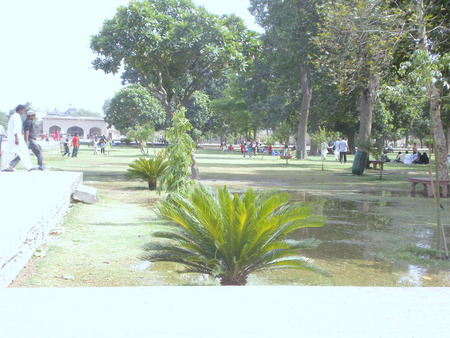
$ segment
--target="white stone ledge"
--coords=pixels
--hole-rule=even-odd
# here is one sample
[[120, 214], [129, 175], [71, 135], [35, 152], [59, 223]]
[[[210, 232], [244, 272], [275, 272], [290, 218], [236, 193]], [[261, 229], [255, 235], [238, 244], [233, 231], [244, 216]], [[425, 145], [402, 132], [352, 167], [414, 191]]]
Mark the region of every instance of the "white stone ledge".
[[25, 265], [38, 247], [44, 243], [51, 229], [61, 222], [69, 207], [71, 195], [82, 181], [83, 173], [71, 172], [36, 171], [30, 172], [22, 171], [11, 172], [0, 172], [0, 185], [1, 189], [0, 200], [1, 215], [0, 236], [0, 287], [6, 287]]

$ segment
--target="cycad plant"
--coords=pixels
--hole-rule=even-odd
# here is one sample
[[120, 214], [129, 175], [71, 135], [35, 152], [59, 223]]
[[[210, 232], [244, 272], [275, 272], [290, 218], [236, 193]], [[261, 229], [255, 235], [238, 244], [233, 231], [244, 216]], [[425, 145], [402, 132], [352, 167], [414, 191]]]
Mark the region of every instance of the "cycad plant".
[[143, 158], [139, 158], [129, 165], [130, 168], [128, 169], [126, 174], [126, 178], [130, 180], [135, 179], [139, 179], [148, 182], [148, 186], [149, 190], [155, 190], [157, 185], [158, 178], [162, 176], [166, 170], [168, 166], [168, 162], [161, 156], [156, 156], [155, 158], [149, 159]]
[[299, 203], [288, 204], [289, 197], [288, 193], [278, 193], [274, 190], [259, 193], [250, 188], [243, 195], [231, 194], [226, 187], [218, 189], [216, 193], [203, 185], [199, 184], [185, 194], [173, 193], [167, 200], [160, 203], [156, 210], [159, 217], [167, 222], [168, 230], [156, 232], [152, 235], [165, 241], [148, 243], [144, 247], [145, 253], [142, 258], [154, 262], [166, 261], [179, 263], [185, 266], [183, 272], [203, 273], [220, 279], [221, 285], [245, 285], [249, 274], [260, 270], [272, 268], [292, 268], [309, 270], [324, 273], [307, 259], [299, 254], [299, 249], [314, 248], [320, 243], [314, 239], [304, 239], [300, 240], [286, 239], [286, 235], [297, 229], [307, 227], [320, 227], [323, 223], [323, 218], [312, 216], [309, 207]]

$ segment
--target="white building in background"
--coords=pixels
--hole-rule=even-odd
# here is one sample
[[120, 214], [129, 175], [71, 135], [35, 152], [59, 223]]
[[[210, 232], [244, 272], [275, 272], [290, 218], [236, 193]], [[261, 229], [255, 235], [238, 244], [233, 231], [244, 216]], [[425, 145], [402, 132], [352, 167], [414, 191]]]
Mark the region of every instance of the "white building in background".
[[72, 137], [77, 133], [80, 138], [84, 138], [100, 136], [105, 136], [111, 139], [118, 139], [120, 136], [120, 132], [113, 127], [107, 129], [108, 125], [101, 117], [78, 117], [67, 115], [48, 114], [42, 118], [42, 133], [48, 135], [53, 136], [57, 130], [59, 134], [65, 137]]

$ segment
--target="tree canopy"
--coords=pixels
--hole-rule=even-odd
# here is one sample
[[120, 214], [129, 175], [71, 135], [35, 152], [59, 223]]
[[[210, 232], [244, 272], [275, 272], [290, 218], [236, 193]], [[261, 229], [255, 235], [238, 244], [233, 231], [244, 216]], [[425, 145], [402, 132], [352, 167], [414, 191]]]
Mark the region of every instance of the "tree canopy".
[[[256, 33], [247, 30], [242, 20], [234, 15], [218, 16], [207, 12], [205, 8], [196, 6], [189, 0], [147, 0], [145, 1], [131, 1], [127, 7], [119, 7], [116, 14], [112, 19], [106, 20], [100, 32], [91, 38], [91, 47], [98, 55], [93, 64], [96, 69], [100, 69], [107, 73], [117, 73], [123, 63], [125, 71], [122, 76], [125, 83], [138, 83], [157, 95], [163, 105], [168, 119], [171, 119], [172, 113], [179, 106], [186, 107], [192, 94], [206, 86], [212, 79], [220, 77], [225, 71], [231, 68], [244, 72], [251, 64], [259, 45]], [[174, 103], [171, 107], [170, 102]]]
[[114, 125], [116, 129], [123, 131], [150, 122], [154, 125], [161, 125], [164, 120], [164, 112], [160, 102], [155, 98], [143, 87], [139, 85], [131, 85], [121, 89], [110, 101], [105, 117], [105, 121], [110, 125]]

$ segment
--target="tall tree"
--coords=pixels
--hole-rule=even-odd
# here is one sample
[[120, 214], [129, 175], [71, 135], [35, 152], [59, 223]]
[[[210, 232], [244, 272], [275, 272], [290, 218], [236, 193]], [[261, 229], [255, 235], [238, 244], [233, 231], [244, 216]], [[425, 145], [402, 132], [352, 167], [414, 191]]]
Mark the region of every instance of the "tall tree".
[[[448, 179], [449, 177], [447, 162], [447, 154], [448, 150], [442, 125], [441, 114], [441, 106], [442, 102], [441, 91], [436, 81], [442, 80], [442, 76], [436, 79], [439, 68], [435, 61], [435, 56], [430, 55], [430, 48], [428, 47], [427, 28], [427, 23], [424, 8], [424, 4], [423, 0], [417, 0], [418, 40], [418, 48], [426, 58], [421, 60], [421, 68], [428, 68], [430, 73], [425, 77], [427, 83], [423, 83], [427, 88], [429, 98], [430, 96], [431, 106], [432, 132], [434, 137], [434, 146], [437, 157], [438, 173], [440, 179]], [[449, 63], [450, 55], [447, 49], [446, 57], [443, 58], [447, 72], [450, 67]], [[421, 78], [424, 78], [422, 71], [421, 73]]]
[[118, 73], [122, 62], [126, 71], [121, 75], [125, 82], [139, 83], [158, 96], [165, 110], [167, 119], [171, 120], [173, 111], [186, 106], [193, 93], [204, 88], [213, 79], [219, 77], [229, 69], [244, 71], [251, 65], [253, 57], [257, 53], [259, 44], [256, 33], [248, 30], [241, 19], [233, 15], [219, 17], [207, 12], [205, 8], [196, 6], [189, 0], [148, 0], [144, 1], [131, 1], [127, 7], [119, 7], [116, 14], [112, 19], [106, 20], [100, 33], [91, 38], [91, 48], [99, 55], [93, 62], [95, 69], [100, 69], [108, 73]]
[[261, 26], [265, 28], [265, 43], [270, 45], [274, 49], [279, 71], [276, 76], [282, 74], [287, 78], [292, 79], [288, 83], [292, 84], [292, 88], [296, 88], [295, 96], [301, 94], [301, 103], [297, 136], [297, 145], [303, 158], [307, 158], [306, 149], [306, 137], [310, 107], [313, 90], [313, 66], [311, 61], [315, 51], [313, 40], [317, 33], [317, 26], [320, 20], [316, 7], [322, 1], [318, 0], [250, 0], [250, 10]]
[[[321, 49], [317, 62], [328, 67], [342, 93], [349, 93], [356, 91], [360, 97], [359, 151], [366, 151], [363, 146], [368, 144], [371, 136], [373, 107], [376, 94], [380, 84], [380, 79], [389, 68], [392, 60], [392, 55], [403, 34], [404, 21], [400, 20], [396, 7], [390, 7], [387, 0], [338, 0], [325, 3], [321, 8], [323, 19], [320, 33], [316, 40], [317, 44]], [[358, 164], [355, 160], [354, 166]]]
[[138, 83], [158, 95], [166, 111], [167, 117], [171, 118], [173, 109], [169, 104], [172, 99], [176, 106], [186, 106], [191, 95], [204, 87], [214, 78], [220, 77], [224, 71], [231, 67], [243, 70], [251, 64], [251, 59], [258, 45], [255, 33], [246, 29], [242, 20], [233, 15], [220, 17], [209, 13], [202, 7], [195, 6], [190, 0], [149, 0], [145, 1], [131, 1], [127, 7], [120, 7], [113, 19], [106, 20], [101, 31], [91, 39], [91, 48], [99, 55], [93, 62], [95, 68], [110, 73], [117, 73], [124, 62], [125, 71], [122, 76], [125, 82]]

